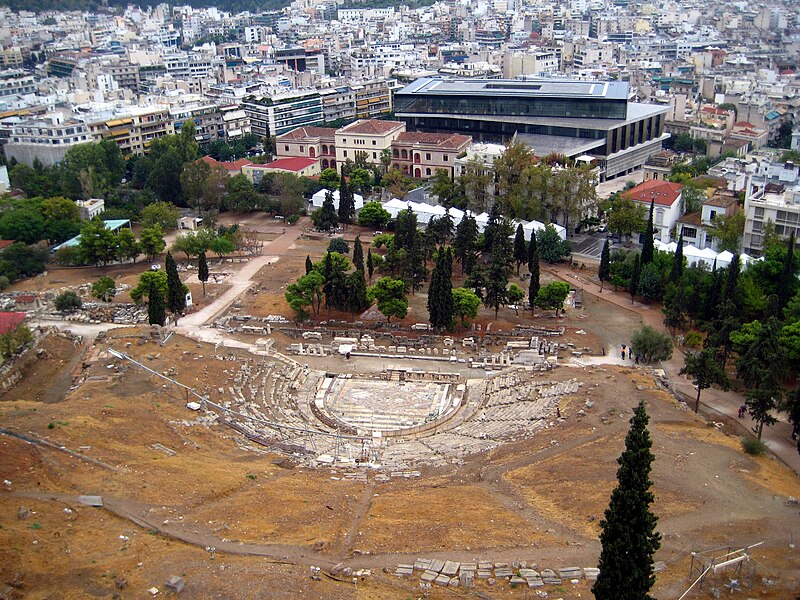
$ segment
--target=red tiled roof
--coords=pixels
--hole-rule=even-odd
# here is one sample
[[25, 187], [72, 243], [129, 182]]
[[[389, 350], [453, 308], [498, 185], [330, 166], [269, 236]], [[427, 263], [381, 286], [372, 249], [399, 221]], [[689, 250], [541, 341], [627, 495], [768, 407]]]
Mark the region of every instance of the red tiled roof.
[[215, 160], [213, 157], [207, 156], [200, 158], [212, 167], [219, 167], [224, 169], [227, 171], [241, 171], [242, 167], [253, 164], [249, 159], [241, 159], [231, 162], [223, 162]]
[[255, 167], [284, 170], [298, 172], [307, 167], [314, 165], [317, 161], [316, 159], [301, 157], [288, 157], [275, 160], [275, 161], [261, 165], [254, 165]]
[[0, 251], [11, 245], [15, 243], [15, 241], [13, 240], [0, 240]]
[[701, 219], [701, 212], [694, 212], [692, 213], [687, 213], [682, 216], [677, 221], [684, 224], [691, 225], [699, 226], [702, 224]]
[[680, 184], [657, 180], [649, 180], [621, 194], [626, 198], [648, 204], [653, 200], [656, 204], [664, 206], [672, 206], [680, 195], [682, 187]]
[[753, 124], [747, 121], [739, 121], [735, 123], [734, 122], [734, 127], [754, 128], [757, 127]]
[[403, 126], [403, 122], [383, 120], [373, 119], [367, 120], [359, 120], [338, 130], [339, 133], [358, 134], [371, 134], [384, 135], [389, 132]]
[[701, 112], [708, 114], [721, 115], [727, 115], [732, 111], [717, 108], [717, 107], [706, 106], [701, 109]]
[[29, 304], [35, 302], [37, 297], [34, 295], [19, 295], [14, 298], [16, 304]]
[[444, 149], [459, 149], [471, 143], [471, 137], [459, 134], [437, 133], [409, 132], [401, 132], [394, 143], [405, 144], [421, 144], [433, 146]]
[[0, 312], [0, 335], [11, 333], [24, 321], [27, 316], [26, 312]]
[[299, 140], [311, 138], [323, 138], [334, 139], [336, 130], [335, 128], [308, 126], [306, 127], [299, 127], [282, 135], [277, 138], [279, 140]]

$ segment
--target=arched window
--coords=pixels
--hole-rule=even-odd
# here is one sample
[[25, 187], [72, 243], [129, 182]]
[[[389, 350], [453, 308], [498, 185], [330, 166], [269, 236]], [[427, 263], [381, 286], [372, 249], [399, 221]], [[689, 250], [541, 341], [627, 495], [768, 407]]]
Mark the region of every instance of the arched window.
[[321, 165], [323, 169], [325, 169], [329, 167], [329, 162], [326, 158], [321, 161]]
[[401, 158], [404, 159], [408, 159], [408, 153], [406, 149], [402, 149], [401, 152]]
[[316, 151], [314, 147], [310, 147], [309, 150], [309, 156], [313, 158], [316, 157]]
[[395, 147], [392, 152], [393, 158], [397, 158], [399, 157], [399, 153], [397, 149]]
[[418, 164], [421, 163], [421, 155], [419, 154], [415, 154], [414, 157], [414, 162]]
[[414, 176], [419, 179], [420, 177], [421, 179], [421, 169], [417, 168], [414, 172]]
[[322, 145], [321, 152], [322, 150], [322, 154], [328, 154], [328, 146], [326, 145]]

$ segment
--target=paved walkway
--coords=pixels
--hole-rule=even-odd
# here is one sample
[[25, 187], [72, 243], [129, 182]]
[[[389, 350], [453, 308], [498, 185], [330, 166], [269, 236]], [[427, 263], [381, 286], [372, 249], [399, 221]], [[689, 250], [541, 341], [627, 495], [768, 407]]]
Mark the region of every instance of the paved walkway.
[[[556, 265], [544, 269], [574, 286], [582, 288], [585, 294], [591, 295], [629, 311], [649, 325], [661, 331], [667, 331], [663, 324], [661, 311], [656, 307], [636, 302], [631, 305], [630, 296], [625, 292], [616, 292], [606, 287], [600, 293], [600, 286], [583, 274], [577, 273], [566, 267]], [[738, 423], [741, 436], [751, 432], [755, 423], [749, 416], [739, 419], [737, 415], [738, 409], [744, 402], [743, 394], [735, 392], [725, 392], [715, 388], [710, 388], [702, 391], [700, 402], [700, 412], [710, 421], [721, 421], [725, 416], [731, 423]], [[764, 428], [762, 439], [774, 455], [800, 475], [800, 458], [795, 441], [791, 440], [791, 426], [784, 413], [778, 413], [778, 422], [773, 426]], [[680, 348], [675, 347], [672, 358], [660, 364], [670, 381], [675, 385], [676, 389], [687, 397], [687, 402], [693, 409], [696, 390], [690, 379], [678, 374], [684, 363], [684, 355]], [[581, 357], [580, 362], [586, 364], [613, 364], [635, 366], [632, 360], [621, 361], [619, 354], [619, 341], [607, 341], [606, 357]]]

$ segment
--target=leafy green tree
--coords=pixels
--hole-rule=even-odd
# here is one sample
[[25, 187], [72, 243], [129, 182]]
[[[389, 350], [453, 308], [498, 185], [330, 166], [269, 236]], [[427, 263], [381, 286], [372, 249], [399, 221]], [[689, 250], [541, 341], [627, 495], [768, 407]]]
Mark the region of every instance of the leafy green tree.
[[349, 253], [350, 249], [345, 239], [341, 237], [337, 237], [332, 239], [329, 243], [327, 250], [327, 252], [336, 252], [343, 255]]
[[452, 256], [448, 248], [438, 251], [436, 263], [431, 275], [431, 281], [428, 293], [427, 306], [431, 325], [437, 329], [445, 329], [451, 326], [454, 314], [452, 288]]
[[516, 263], [516, 271], [518, 275], [521, 264], [527, 262], [527, 245], [522, 224], [520, 222], [516, 229], [514, 241], [514, 259]]
[[134, 302], [139, 303], [145, 298], [149, 298], [151, 284], [155, 284], [158, 291], [162, 298], [166, 298], [168, 293], [167, 274], [163, 271], [153, 271], [149, 270], [141, 273], [136, 286], [130, 290], [129, 295]]
[[68, 290], [55, 297], [54, 304], [57, 311], [64, 312], [71, 312], [80, 309], [82, 306], [82, 301], [76, 292]]
[[475, 218], [469, 214], [465, 214], [456, 228], [454, 243], [453, 245], [455, 258], [461, 265], [461, 271], [462, 275], [471, 273], [477, 261], [477, 250], [478, 228]]
[[10, 210], [4, 213], [0, 217], [0, 238], [8, 240], [20, 241], [26, 244], [34, 244], [43, 238], [45, 231], [45, 223], [38, 211], [31, 207], [24, 207]]
[[681, 187], [681, 207], [683, 213], [691, 213], [700, 212], [707, 198], [704, 187], [690, 180]]
[[717, 250], [720, 252], [727, 251], [733, 253], [738, 253], [741, 249], [741, 241], [744, 230], [745, 220], [745, 212], [740, 210], [731, 215], [719, 215], [715, 217], [711, 225], [708, 229], [709, 234], [717, 241]]
[[58, 219], [60, 220], [45, 220], [45, 224], [44, 237], [52, 244], [59, 244], [72, 238], [79, 234], [80, 230], [80, 226], [79, 222]]
[[661, 299], [661, 294], [660, 273], [657, 265], [652, 262], [643, 267], [640, 273], [637, 291], [637, 294], [643, 298], [647, 302], [654, 302]]
[[88, 262], [95, 264], [103, 263], [105, 265], [117, 258], [117, 238], [113, 231], [106, 227], [105, 223], [99, 217], [95, 217], [93, 220], [84, 222], [81, 228], [80, 241], [79, 245], [83, 254]]
[[70, 199], [58, 196], [43, 199], [41, 203], [39, 209], [43, 219], [46, 221], [67, 221], [76, 223], [80, 221], [80, 209], [76, 203]]
[[214, 237], [213, 237], [208, 245], [208, 249], [212, 251], [219, 257], [228, 255], [234, 252], [237, 248], [233, 235], [219, 235]]
[[319, 177], [319, 182], [323, 189], [325, 189], [333, 191], [339, 189], [340, 178], [338, 173], [335, 168], [326, 168], [321, 173]]
[[15, 281], [21, 277], [38, 275], [46, 269], [48, 254], [47, 250], [33, 246], [29, 246], [21, 242], [16, 242], [3, 250], [0, 254], [0, 276], [6, 277], [10, 281]]
[[649, 593], [655, 581], [653, 556], [660, 546], [661, 535], [656, 531], [657, 518], [650, 509], [655, 497], [650, 490], [652, 484], [650, 474], [654, 457], [651, 451], [652, 443], [647, 426], [649, 421], [644, 402], [640, 401], [630, 421], [630, 428], [625, 441], [625, 450], [618, 460], [617, 485], [612, 493], [610, 503], [601, 522], [601, 553], [599, 561], [599, 575], [592, 588], [592, 592], [597, 600], [618, 600], [622, 598], [633, 600], [653, 600]]
[[374, 285], [369, 287], [367, 291], [369, 301], [376, 300], [378, 309], [383, 315], [387, 317], [387, 322], [390, 322], [392, 317], [401, 319], [405, 317], [408, 309], [408, 302], [406, 296], [404, 281], [387, 277], [381, 277]]
[[639, 203], [620, 196], [612, 201], [609, 207], [609, 214], [607, 225], [609, 230], [618, 234], [620, 238], [624, 235], [629, 236], [634, 232], [641, 231], [645, 228], [645, 208]]
[[294, 283], [289, 285], [285, 294], [286, 299], [299, 321], [304, 321], [311, 315], [308, 313], [310, 307], [314, 314], [318, 314], [320, 309], [323, 298], [323, 290], [324, 278], [321, 272], [317, 270], [313, 270], [300, 278]]
[[797, 321], [783, 325], [779, 333], [779, 341], [786, 351], [788, 360], [792, 363], [795, 370], [800, 362], [800, 321]]
[[474, 319], [477, 315], [481, 300], [472, 290], [465, 288], [452, 288], [453, 309], [453, 313], [462, 323], [466, 323], [467, 319]]
[[535, 305], [543, 309], [553, 309], [558, 317], [570, 290], [570, 285], [564, 282], [557, 281], [549, 284], [541, 288], [538, 293], [535, 300]]
[[654, 201], [651, 201], [648, 219], [643, 238], [640, 262], [641, 267], [643, 268], [652, 262], [654, 257]]
[[692, 377], [693, 383], [697, 390], [694, 412], [698, 412], [701, 394], [703, 390], [715, 385], [721, 389], [727, 391], [730, 387], [730, 383], [724, 370], [717, 361], [713, 349], [707, 348], [699, 352], [689, 352], [684, 355], [684, 366], [679, 372], [680, 375], [688, 375]]
[[570, 242], [561, 239], [553, 224], [547, 224], [544, 229], [537, 232], [537, 245], [539, 254], [542, 259], [549, 263], [556, 263], [571, 255], [572, 251]]
[[[354, 168], [349, 175], [349, 185], [347, 186], [350, 194], [356, 191], [366, 194], [371, 191], [374, 178], [370, 170], [365, 168]], [[349, 216], [352, 216], [353, 212], [349, 212]], [[340, 182], [340, 190], [342, 189], [342, 185]], [[343, 178], [342, 182], [346, 181]]]
[[13, 331], [0, 335], [0, 347], [2, 350], [2, 357], [6, 360], [33, 342], [33, 335], [28, 327], [23, 324], [19, 324]]
[[669, 335], [658, 331], [648, 325], [644, 325], [633, 333], [631, 341], [631, 346], [635, 355], [641, 356], [645, 363], [668, 360], [672, 356], [673, 346], [672, 341]]
[[156, 325], [163, 326], [166, 319], [166, 315], [164, 297], [160, 290], [158, 285], [155, 281], [151, 281], [148, 290], [148, 321], [150, 325]]
[[96, 298], [104, 302], [111, 302], [116, 293], [116, 286], [114, 280], [108, 276], [103, 276], [92, 284], [92, 295]]
[[609, 240], [606, 238], [601, 254], [601, 258], [598, 273], [598, 277], [601, 282], [601, 287], [600, 292], [602, 292], [604, 283], [610, 280], [611, 275], [610, 268], [610, 247]]
[[778, 283], [776, 292], [777, 298], [777, 309], [782, 312], [783, 310], [798, 290], [798, 281], [795, 273], [796, 269], [794, 259], [795, 237], [793, 232], [787, 240], [787, 249]]
[[205, 285], [209, 278], [209, 272], [208, 265], [205, 252], [201, 252], [198, 257], [198, 280], [202, 283], [203, 291], [205, 297]]
[[746, 399], [748, 410], [756, 424], [754, 431], [761, 440], [764, 425], [772, 425], [777, 421], [772, 413], [781, 403], [783, 395], [781, 380], [786, 374], [787, 360], [786, 350], [779, 341], [779, 325], [777, 319], [770, 317], [763, 325], [755, 340], [737, 362], [737, 375], [747, 388]]
[[750, 347], [758, 338], [762, 329], [762, 324], [759, 320], [755, 320], [748, 323], [744, 323], [737, 329], [729, 333], [729, 336], [733, 350], [737, 352], [740, 356], [745, 354]]
[[141, 250], [146, 256], [148, 260], [152, 260], [156, 255], [161, 253], [167, 247], [161, 227], [157, 225], [152, 226], [142, 229], [139, 241]]
[[238, 174], [228, 179], [226, 186], [226, 194], [224, 200], [224, 205], [228, 210], [241, 213], [256, 210], [261, 204], [261, 197], [255, 189], [251, 181], [243, 174]]
[[640, 256], [637, 252], [634, 259], [634, 264], [629, 283], [629, 293], [631, 297], [631, 304], [633, 304], [637, 292], [639, 287], [640, 270]]
[[525, 298], [525, 291], [516, 284], [511, 282], [507, 290], [507, 299], [511, 304], [516, 305], [520, 302]]
[[391, 218], [390, 213], [384, 209], [379, 202], [368, 202], [360, 209], [358, 216], [358, 224], [363, 227], [378, 229], [384, 228]]
[[140, 213], [140, 220], [143, 227], [150, 227], [154, 225], [158, 225], [163, 229], [171, 229], [176, 227], [179, 216], [179, 209], [173, 203], [160, 201], [148, 205], [143, 208]]
[[117, 249], [117, 258], [123, 261], [130, 260], [135, 263], [136, 259], [142, 252], [141, 247], [135, 236], [131, 230], [127, 228], [122, 228], [116, 233], [115, 238]]

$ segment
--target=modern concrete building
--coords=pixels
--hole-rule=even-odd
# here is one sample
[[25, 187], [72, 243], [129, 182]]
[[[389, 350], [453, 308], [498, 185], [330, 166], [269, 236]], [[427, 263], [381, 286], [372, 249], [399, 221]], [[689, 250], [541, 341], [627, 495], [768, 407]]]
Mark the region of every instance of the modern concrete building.
[[36, 158], [45, 166], [51, 166], [61, 161], [69, 150], [74, 146], [92, 141], [91, 133], [85, 122], [70, 117], [66, 117], [60, 113], [51, 113], [41, 117], [25, 120], [13, 127], [9, 141], [5, 146], [5, 154], [8, 160], [13, 158], [19, 162], [32, 166]]
[[664, 132], [664, 119], [669, 107], [628, 102], [629, 84], [624, 82], [573, 81], [552, 79], [520, 80], [453, 80], [421, 78], [395, 93], [394, 104], [395, 115], [404, 121], [410, 131], [450, 132], [470, 135], [478, 141], [505, 142], [516, 134], [532, 147], [538, 156], [554, 152], [573, 157], [588, 153], [599, 162], [601, 180], [622, 176], [640, 168], [651, 155], [661, 150], [663, 141], [670, 136]]
[[252, 132], [262, 138], [274, 135], [280, 135], [298, 127], [320, 125], [323, 121], [322, 96], [315, 90], [291, 90], [282, 91], [267, 95], [246, 97], [242, 103], [242, 108], [250, 120]]

